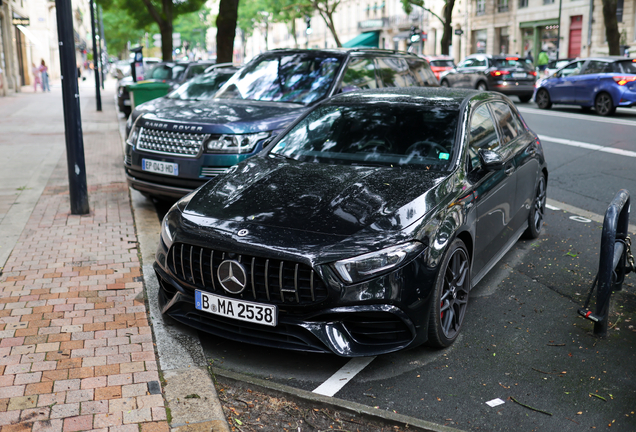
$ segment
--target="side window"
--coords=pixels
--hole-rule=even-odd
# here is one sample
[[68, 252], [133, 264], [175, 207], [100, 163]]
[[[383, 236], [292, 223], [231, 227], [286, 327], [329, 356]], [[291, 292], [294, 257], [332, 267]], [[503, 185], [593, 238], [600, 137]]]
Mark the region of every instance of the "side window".
[[424, 61], [411, 59], [406, 59], [411, 74], [414, 76], [417, 83], [416, 85], [423, 86], [434, 86], [438, 85], [438, 82], [428, 63]]
[[380, 80], [384, 87], [408, 87], [417, 86], [418, 84], [414, 76], [410, 74], [408, 65], [403, 58], [395, 57], [378, 57], [376, 60], [376, 67]]
[[462, 68], [475, 66], [474, 65], [474, 59], [470, 58], [468, 58], [459, 63], [458, 68]]
[[609, 65], [605, 62], [591, 60], [587, 65], [584, 71], [584, 74], [595, 74], [604, 72], [604, 69]]
[[481, 149], [496, 150], [499, 146], [497, 135], [494, 124], [487, 106], [484, 104], [474, 110], [470, 120], [468, 149], [469, 155], [470, 168], [475, 169], [480, 167], [478, 152]]
[[557, 75], [559, 77], [563, 77], [579, 75], [581, 71], [582, 66], [584, 62], [582, 61], [578, 61], [571, 63], [566, 66], [559, 71]]
[[520, 134], [523, 128], [519, 118], [514, 114], [506, 103], [502, 102], [495, 102], [491, 104], [493, 110], [496, 122], [497, 122], [502, 133], [502, 140], [504, 145], [515, 139]]
[[344, 73], [341, 86], [341, 91], [346, 92], [355, 90], [374, 89], [378, 87], [376, 82], [375, 69], [373, 59], [364, 57], [352, 57], [349, 62]]
[[482, 67], [487, 66], [487, 62], [486, 59], [478, 59], [480, 58], [476, 59], [475, 60], [472, 66], [475, 67]]

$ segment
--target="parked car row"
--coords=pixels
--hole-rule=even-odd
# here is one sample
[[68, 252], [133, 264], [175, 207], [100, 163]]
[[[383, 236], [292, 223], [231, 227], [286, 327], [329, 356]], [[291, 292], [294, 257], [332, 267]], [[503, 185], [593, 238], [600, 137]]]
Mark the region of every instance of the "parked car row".
[[343, 50], [277, 50], [264, 53], [237, 71], [216, 92], [217, 84], [237, 69], [217, 66], [182, 85], [167, 96], [138, 106], [128, 119], [124, 168], [130, 185], [146, 195], [178, 199], [163, 219], [154, 268], [160, 284], [159, 301], [163, 313], [182, 323], [220, 337], [263, 346], [352, 357], [384, 354], [426, 343], [435, 347], [448, 347], [458, 338], [466, 314], [470, 290], [522, 235], [535, 239], [542, 232], [548, 173], [540, 141], [523, 120], [512, 102], [503, 94], [467, 89], [440, 88], [429, 62], [412, 54], [372, 49]]

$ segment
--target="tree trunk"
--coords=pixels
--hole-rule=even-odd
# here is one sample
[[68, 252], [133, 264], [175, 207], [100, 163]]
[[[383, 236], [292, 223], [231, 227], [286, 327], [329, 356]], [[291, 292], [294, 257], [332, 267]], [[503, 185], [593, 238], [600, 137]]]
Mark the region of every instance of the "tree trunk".
[[216, 20], [217, 32], [216, 40], [217, 44], [217, 63], [233, 62], [233, 47], [237, 21], [239, 0], [220, 0], [219, 13]]
[[319, 10], [319, 12], [324, 21], [331, 32], [334, 39], [337, 47], [342, 47], [342, 45], [337, 34], [333, 20], [332, 12], [325, 11]]
[[296, 23], [296, 18], [293, 18], [291, 21], [291, 32], [293, 37], [294, 43], [294, 48], [298, 48], [298, 41], [296, 33], [296, 26], [295, 21]]
[[162, 55], [163, 61], [172, 61], [173, 41], [173, 4], [171, 0], [162, 0], [162, 14], [164, 19], [164, 23], [159, 23], [160, 31], [162, 42]]
[[620, 34], [618, 28], [617, 15], [617, 0], [603, 0], [603, 8], [604, 22], [606, 30], [606, 34], [609, 50], [609, 55], [621, 55], [620, 48]]
[[441, 41], [441, 53], [444, 55], [450, 55], [449, 50], [452, 38], [452, 13], [454, 6], [455, 0], [447, 0], [446, 5], [444, 11], [444, 26], [443, 35]]

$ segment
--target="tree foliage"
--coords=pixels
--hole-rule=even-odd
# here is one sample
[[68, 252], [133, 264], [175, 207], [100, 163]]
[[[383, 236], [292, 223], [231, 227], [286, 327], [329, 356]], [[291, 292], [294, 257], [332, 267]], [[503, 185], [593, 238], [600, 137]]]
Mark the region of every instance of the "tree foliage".
[[110, 52], [120, 55], [126, 50], [129, 41], [133, 42], [142, 40], [145, 32], [145, 28], [139, 28], [134, 20], [123, 9], [112, 8], [103, 12], [104, 34]]
[[134, 27], [141, 28], [146, 28], [155, 22], [158, 26], [162, 41], [162, 54], [164, 62], [172, 60], [172, 43], [173, 23], [174, 19], [180, 15], [192, 12], [199, 11], [206, 0], [182, 0], [178, 1], [170, 0], [96, 0], [108, 11], [115, 9], [125, 10], [134, 23]]
[[443, 16], [440, 16], [424, 5], [424, 0], [401, 0], [402, 2], [404, 11], [409, 14], [413, 11], [413, 6], [417, 6], [430, 13], [440, 21], [443, 26], [443, 35], [441, 41], [441, 53], [445, 55], [449, 55], [449, 49], [452, 38], [452, 12], [455, 4], [455, 0], [445, 0], [446, 4], [443, 11]]
[[205, 49], [205, 40], [206, 32], [210, 25], [209, 18], [210, 20], [211, 11], [205, 4], [199, 11], [181, 15], [176, 18], [174, 22], [174, 32], [179, 33], [183, 44], [192, 47], [198, 46]]

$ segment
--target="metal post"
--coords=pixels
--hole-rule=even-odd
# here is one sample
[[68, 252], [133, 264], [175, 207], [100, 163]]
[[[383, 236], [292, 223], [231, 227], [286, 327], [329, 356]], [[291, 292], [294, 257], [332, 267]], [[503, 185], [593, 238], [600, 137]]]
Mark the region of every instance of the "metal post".
[[98, 55], [98, 51], [96, 39], [95, 24], [95, 18], [93, 0], [89, 0], [91, 21], [91, 26], [93, 49], [93, 58], [95, 83], [96, 95], [96, 111], [102, 111], [100, 84]]
[[60, 59], [60, 64], [62, 75], [62, 88], [66, 145], [69, 182], [69, 189], [71, 209], [72, 214], [80, 215], [89, 213], [89, 206], [87, 188], [83, 142], [79, 93], [73, 29], [72, 5], [70, 0], [56, 0], [56, 9]]
[[[100, 62], [101, 68], [100, 66], [101, 76], [101, 88], [104, 89], [105, 74], [103, 61], [105, 52], [107, 55], [107, 51], [106, 42], [104, 38], [104, 32], [102, 11], [102, 7], [98, 5], [99, 34], [100, 36]], [[106, 61], [108, 61], [108, 58], [106, 54]], [[103, 48], [101, 47], [103, 43]]]
[[560, 59], [559, 58], [560, 46], [560, 36], [561, 22], [562, 4], [562, 0], [559, 0], [559, 7], [558, 20], [557, 41], [556, 60]]

